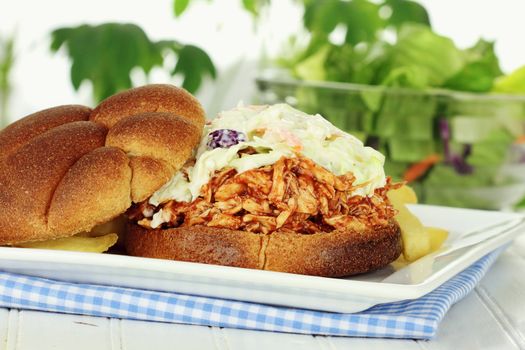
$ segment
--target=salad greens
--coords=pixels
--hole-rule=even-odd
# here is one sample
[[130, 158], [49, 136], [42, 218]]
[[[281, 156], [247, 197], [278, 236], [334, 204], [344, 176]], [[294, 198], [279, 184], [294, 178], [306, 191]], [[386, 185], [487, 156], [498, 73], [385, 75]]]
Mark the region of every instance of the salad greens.
[[445, 82], [443, 86], [450, 89], [455, 90], [477, 92], [484, 92], [489, 91], [493, 88], [495, 79], [503, 74], [499, 66], [498, 59], [494, 51], [494, 43], [483, 40], [479, 40], [474, 46], [463, 51], [464, 59], [464, 64], [461, 70]]
[[[270, 88], [278, 97], [271, 102], [281, 101], [293, 94], [297, 107], [311, 113], [320, 113], [341, 128], [355, 134], [386, 155], [385, 171], [397, 181], [407, 176], [410, 167], [431, 158], [438, 159], [417, 182], [411, 183], [424, 202], [458, 206], [494, 208], [517, 204], [525, 195], [516, 183], [516, 178], [508, 171], [510, 146], [518, 140], [525, 140], [525, 97], [496, 96], [496, 93], [525, 94], [525, 66], [507, 75], [502, 72], [493, 42], [480, 39], [473, 47], [459, 48], [451, 39], [433, 32], [426, 9], [416, 2], [407, 0], [303, 0], [305, 8], [304, 25], [309, 35], [307, 45], [277, 59], [277, 64], [289, 71], [290, 75], [304, 81], [325, 81], [347, 83], [352, 85], [334, 85], [318, 83], [288, 85], [270, 81], [259, 82], [260, 89]], [[495, 193], [513, 193], [500, 199]]]
[[508, 93], [525, 94], [525, 66], [522, 66], [510, 74], [506, 76], [502, 76], [496, 79], [494, 87], [494, 92]]
[[[406, 23], [398, 26], [396, 43], [392, 44], [385, 40], [379, 39], [354, 45], [349, 43], [335, 44], [325, 41], [320, 45], [314, 40], [310, 45], [290, 59], [281, 59], [279, 63], [289, 68], [294, 76], [303, 80], [323, 80], [396, 87], [403, 87], [420, 89], [438, 87], [461, 91], [482, 92], [491, 91], [496, 78], [502, 75], [498, 60], [494, 52], [494, 43], [481, 40], [472, 47], [464, 50], [458, 48], [451, 39], [434, 33], [428, 25]], [[525, 69], [522, 78], [518, 80], [525, 85]], [[505, 87], [513, 83], [500, 82]]]

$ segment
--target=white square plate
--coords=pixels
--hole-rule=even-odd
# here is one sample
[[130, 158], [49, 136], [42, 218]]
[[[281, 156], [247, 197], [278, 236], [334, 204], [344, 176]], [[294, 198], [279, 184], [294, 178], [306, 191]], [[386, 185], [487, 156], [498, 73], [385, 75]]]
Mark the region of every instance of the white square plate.
[[520, 214], [419, 205], [409, 207], [426, 225], [440, 227], [450, 230], [450, 235], [443, 249], [396, 271], [391, 265], [377, 272], [345, 278], [328, 278], [174, 261], [114, 255], [2, 247], [0, 251], [0, 269], [9, 272], [36, 276], [65, 281], [119, 286], [197, 295], [336, 312], [357, 312], [377, 304], [417, 298], [433, 290], [486, 254], [510, 241], [525, 230], [525, 216]]

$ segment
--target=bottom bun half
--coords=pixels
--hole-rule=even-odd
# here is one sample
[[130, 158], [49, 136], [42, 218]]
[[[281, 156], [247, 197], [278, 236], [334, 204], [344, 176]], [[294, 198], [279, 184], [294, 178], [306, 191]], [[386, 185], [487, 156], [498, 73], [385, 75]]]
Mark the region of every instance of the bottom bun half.
[[402, 243], [399, 226], [392, 220], [386, 225], [372, 229], [350, 229], [343, 231], [334, 231], [329, 233], [301, 234], [277, 231], [268, 236], [249, 232], [201, 226], [196, 226], [167, 229], [147, 229], [135, 224], [129, 224], [125, 245], [128, 255], [231, 266], [330, 277], [347, 276], [376, 270], [385, 266], [399, 257], [402, 250]]

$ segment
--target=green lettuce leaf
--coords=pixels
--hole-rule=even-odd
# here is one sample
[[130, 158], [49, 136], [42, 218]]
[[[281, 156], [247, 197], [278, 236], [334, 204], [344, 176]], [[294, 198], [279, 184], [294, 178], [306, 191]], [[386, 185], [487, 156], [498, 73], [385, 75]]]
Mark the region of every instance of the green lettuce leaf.
[[[434, 86], [440, 86], [457, 73], [464, 67], [465, 61], [465, 56], [463, 52], [456, 47], [451, 39], [439, 35], [435, 33], [427, 26], [415, 24], [404, 24], [399, 32], [397, 44], [393, 46], [390, 59], [390, 69], [381, 81], [382, 85], [405, 86], [409, 87]], [[414, 75], [418, 75], [417, 79]]]
[[325, 45], [314, 54], [308, 57], [296, 65], [294, 72], [297, 77], [304, 80], [325, 80], [326, 76], [325, 64], [327, 56], [330, 50], [330, 45]]
[[508, 75], [503, 76], [497, 79], [494, 84], [492, 91], [500, 93], [517, 94], [525, 94], [525, 66], [522, 66], [514, 71]]
[[434, 167], [423, 185], [423, 193], [421, 198], [425, 203], [452, 206], [474, 208], [499, 210], [513, 206], [519, 203], [523, 195], [524, 188], [522, 184], [509, 177], [503, 177], [499, 175], [500, 170], [500, 166], [482, 166], [476, 167], [474, 173], [467, 175], [461, 175], [456, 173], [453, 168], [443, 165], [439, 165]]
[[445, 82], [443, 86], [450, 89], [462, 91], [481, 92], [486, 92], [491, 90], [496, 77], [503, 75], [499, 65], [499, 61], [494, 51], [494, 43], [483, 40], [479, 40], [473, 47], [464, 51], [467, 63], [461, 70]]
[[495, 176], [499, 170], [499, 167], [489, 166], [480, 166], [476, 167], [473, 173], [468, 175], [458, 174], [453, 167], [445, 164], [439, 164], [434, 166], [425, 181], [425, 186], [438, 188], [441, 187], [445, 187], [449, 188], [460, 187], [471, 188], [489, 186], [493, 184]]
[[[372, 133], [377, 136], [392, 138], [397, 138], [427, 141], [433, 139], [434, 119], [438, 106], [438, 97], [427, 94], [417, 93], [408, 93], [400, 90], [398, 93], [393, 92], [384, 95], [381, 108], [377, 114], [377, 120]], [[422, 159], [420, 158], [415, 161]]]
[[388, 143], [390, 154], [390, 159], [397, 162], [410, 162], [410, 163], [419, 161], [436, 152], [436, 146], [434, 141], [402, 139], [398, 138], [393, 138], [388, 141]]
[[339, 45], [332, 45], [329, 50], [324, 65], [327, 80], [332, 81], [348, 82], [362, 84], [372, 84], [376, 79], [378, 73], [388, 62], [388, 58], [390, 47], [388, 43], [378, 41], [371, 44], [364, 44], [355, 47], [347, 44]]
[[509, 148], [514, 140], [514, 137], [504, 129], [497, 129], [492, 132], [483, 140], [472, 144], [472, 151], [470, 155], [467, 159], [468, 163], [474, 166], [497, 166], [502, 164], [505, 160], [509, 151]]
[[410, 163], [404, 162], [385, 161], [385, 167], [384, 165], [385, 173], [387, 176], [391, 176], [394, 181], [402, 181], [403, 179], [404, 174], [407, 168], [409, 167]]

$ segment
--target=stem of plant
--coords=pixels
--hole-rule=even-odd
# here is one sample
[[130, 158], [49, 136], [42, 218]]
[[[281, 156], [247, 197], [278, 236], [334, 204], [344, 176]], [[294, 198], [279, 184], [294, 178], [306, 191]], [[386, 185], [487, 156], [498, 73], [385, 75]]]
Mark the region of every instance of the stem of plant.
[[14, 37], [11, 37], [0, 43], [1, 45], [0, 50], [3, 51], [3, 55], [0, 59], [0, 128], [3, 128], [8, 122], [8, 105], [12, 89], [10, 81], [10, 74], [13, 66], [14, 60]]

